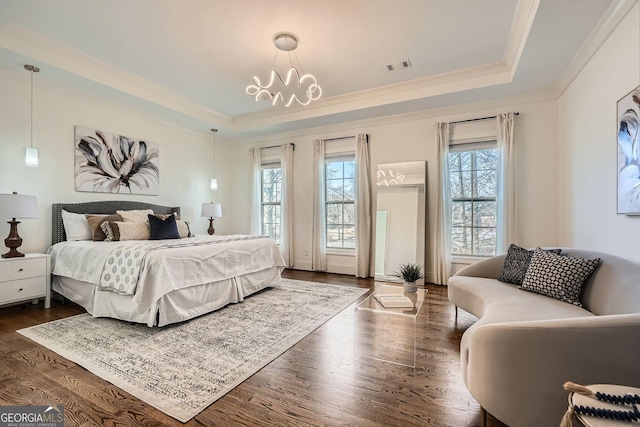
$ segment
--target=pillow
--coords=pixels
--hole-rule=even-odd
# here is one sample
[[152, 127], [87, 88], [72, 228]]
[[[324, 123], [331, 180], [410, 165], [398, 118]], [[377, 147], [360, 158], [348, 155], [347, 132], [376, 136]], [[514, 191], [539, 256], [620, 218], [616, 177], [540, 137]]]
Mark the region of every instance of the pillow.
[[148, 209], [146, 210], [117, 210], [116, 213], [122, 216], [122, 221], [127, 222], [148, 222], [148, 215], [153, 215], [153, 210]]
[[164, 220], [168, 218], [171, 214], [172, 215], [176, 216], [176, 219], [179, 220], [180, 220], [180, 215], [174, 212], [170, 214], [155, 214], [155, 216], [159, 218]]
[[582, 285], [598, 266], [601, 260], [599, 257], [592, 260], [555, 254], [536, 249], [531, 259], [531, 263], [527, 271], [522, 284], [519, 288], [525, 290], [550, 297], [581, 307], [580, 296]]
[[178, 231], [180, 238], [192, 237], [193, 235], [190, 231], [190, 223], [186, 221], [180, 220], [176, 220], [176, 223]]
[[[497, 280], [514, 284], [521, 285], [531, 261], [534, 251], [525, 249], [514, 244], [510, 244], [503, 266], [502, 273], [498, 276]], [[544, 251], [560, 255], [561, 249], [552, 249]]]
[[106, 241], [146, 240], [150, 240], [150, 225], [146, 222], [131, 222], [109, 221], [101, 223], [101, 227], [106, 236]]
[[174, 212], [170, 214], [155, 214], [156, 217], [165, 220], [170, 216], [175, 216], [178, 232], [181, 238], [191, 237], [194, 236], [190, 231], [190, 222], [180, 220], [180, 215]]
[[157, 217], [152, 214], [148, 214], [148, 218], [150, 226], [150, 240], [175, 239], [181, 238], [178, 232], [175, 215], [169, 215], [166, 220], [161, 219]]
[[61, 213], [67, 241], [71, 241], [92, 240], [92, 234], [87, 219], [84, 214], [73, 213], [62, 210]]
[[94, 241], [103, 241], [107, 238], [101, 227], [101, 224], [106, 221], [121, 221], [123, 220], [121, 216], [117, 214], [109, 215], [99, 215], [85, 214], [86, 218], [88, 222], [91, 232]]

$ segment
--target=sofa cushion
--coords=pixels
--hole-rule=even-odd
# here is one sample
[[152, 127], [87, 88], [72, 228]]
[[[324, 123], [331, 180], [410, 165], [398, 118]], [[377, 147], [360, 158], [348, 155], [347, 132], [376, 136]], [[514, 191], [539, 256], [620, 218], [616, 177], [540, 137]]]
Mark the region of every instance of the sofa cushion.
[[[506, 256], [501, 274], [497, 278], [499, 281], [521, 285], [531, 261], [534, 251], [525, 249], [514, 244], [510, 244]], [[561, 249], [549, 249], [548, 252], [559, 254], [561, 253]]]
[[547, 296], [581, 307], [580, 295], [583, 283], [593, 273], [602, 259], [597, 258], [593, 260], [553, 254], [536, 249], [532, 257], [531, 262], [522, 284], [521, 289]]
[[480, 323], [488, 323], [539, 320], [588, 316], [594, 315], [583, 308], [567, 304], [559, 300], [552, 299], [535, 293], [523, 292], [515, 285], [503, 283], [493, 279], [479, 277], [461, 276], [452, 276], [448, 282], [448, 291], [449, 299], [459, 307], [481, 319]]

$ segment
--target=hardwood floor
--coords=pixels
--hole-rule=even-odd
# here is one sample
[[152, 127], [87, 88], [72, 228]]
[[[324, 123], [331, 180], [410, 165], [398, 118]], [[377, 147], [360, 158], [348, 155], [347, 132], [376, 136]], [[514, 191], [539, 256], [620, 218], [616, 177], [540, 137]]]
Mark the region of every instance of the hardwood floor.
[[[360, 356], [373, 339], [370, 328], [354, 327], [354, 304], [342, 312], [185, 424], [179, 422], [69, 361], [15, 332], [19, 329], [85, 312], [78, 305], [53, 301], [51, 310], [44, 310], [41, 304], [0, 308], [0, 405], [64, 405], [66, 426], [182, 426], [326, 426], [480, 426], [480, 408], [464, 387], [460, 376], [459, 359], [459, 343], [461, 335], [477, 319], [460, 309], [457, 319], [454, 307], [448, 302], [445, 287], [427, 285], [428, 291], [425, 304], [417, 320], [417, 368], [413, 369]], [[340, 275], [286, 270], [283, 277], [367, 288], [373, 287], [373, 280]], [[397, 327], [382, 320], [379, 325], [366, 325], [395, 334], [402, 339], [413, 333], [413, 328]], [[489, 416], [488, 427], [502, 427], [502, 423]]]

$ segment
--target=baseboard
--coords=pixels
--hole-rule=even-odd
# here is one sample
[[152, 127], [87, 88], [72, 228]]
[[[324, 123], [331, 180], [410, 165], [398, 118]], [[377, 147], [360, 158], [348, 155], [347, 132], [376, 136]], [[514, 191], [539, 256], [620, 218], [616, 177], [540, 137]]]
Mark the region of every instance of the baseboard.
[[[353, 265], [347, 265], [331, 263], [327, 263], [327, 273], [343, 274], [348, 275], [355, 275], [355, 271]], [[314, 271], [311, 267], [311, 261], [304, 261], [294, 260], [293, 269], [299, 270], [310, 271]]]
[[313, 264], [309, 261], [295, 260], [294, 261], [293, 269], [299, 270], [312, 271], [311, 265]]

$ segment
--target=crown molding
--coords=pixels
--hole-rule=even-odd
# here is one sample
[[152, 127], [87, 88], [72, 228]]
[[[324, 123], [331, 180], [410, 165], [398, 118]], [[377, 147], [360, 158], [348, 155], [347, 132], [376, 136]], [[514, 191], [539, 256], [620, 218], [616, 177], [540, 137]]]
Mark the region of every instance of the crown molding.
[[[151, 112], [114, 101], [106, 99], [88, 92], [55, 83], [40, 78], [34, 80], [34, 86], [38, 92], [42, 91], [98, 107], [114, 111], [120, 114], [131, 115], [156, 125], [174, 129], [188, 134], [200, 136], [209, 136], [210, 132], [201, 131], [192, 127], [187, 127], [177, 122], [159, 116]], [[29, 76], [23, 69], [17, 70], [0, 65], [0, 79], [14, 82], [20, 84], [29, 85]]]
[[454, 121], [467, 119], [476, 115], [483, 116], [489, 114], [494, 114], [508, 108], [515, 108], [524, 105], [557, 100], [553, 91], [546, 90], [493, 100], [476, 102], [395, 115], [391, 115], [333, 125], [322, 126], [282, 132], [268, 136], [258, 136], [235, 139], [234, 141], [244, 146], [249, 145], [271, 144], [275, 141], [294, 142], [299, 139], [315, 137], [319, 135], [328, 138], [338, 137], [360, 133], [365, 133], [376, 127], [427, 119], [436, 119], [444, 121]]
[[226, 127], [230, 125], [230, 117], [202, 106], [168, 90], [161, 86], [62, 44], [31, 30], [12, 23], [0, 25], [0, 47], [36, 60], [56, 68], [149, 102], [219, 127]]
[[403, 102], [457, 92], [502, 84], [511, 82], [513, 73], [506, 66], [503, 62], [491, 64], [456, 71], [377, 88], [319, 100], [308, 106], [284, 109], [280, 108], [234, 116], [233, 120], [234, 130], [239, 131], [245, 131], [266, 126], [307, 119], [396, 103]]
[[514, 74], [525, 46], [540, 4], [540, 0], [521, 0], [518, 4], [515, 14], [503, 60], [507, 68], [512, 71], [512, 75]]
[[638, 2], [635, 0], [614, 0], [588, 37], [556, 83], [553, 89], [556, 97], [560, 97], [570, 85], [622, 21]]

